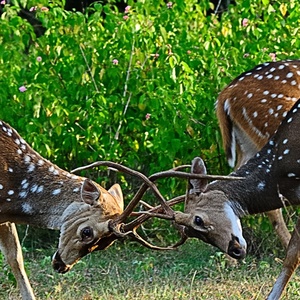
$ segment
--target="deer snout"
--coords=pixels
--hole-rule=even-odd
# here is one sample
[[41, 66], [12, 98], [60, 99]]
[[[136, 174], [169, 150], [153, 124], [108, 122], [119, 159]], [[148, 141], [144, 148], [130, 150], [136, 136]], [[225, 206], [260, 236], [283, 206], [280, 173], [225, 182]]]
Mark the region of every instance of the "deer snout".
[[53, 256], [52, 263], [52, 265], [55, 271], [59, 273], [63, 274], [67, 272], [71, 269], [71, 267], [65, 264], [62, 260], [59, 253], [58, 254], [58, 250]]
[[236, 259], [243, 259], [246, 255], [246, 250], [245, 246], [242, 246], [239, 242], [239, 238], [233, 235], [232, 234], [232, 239], [229, 243], [228, 249], [227, 253], [232, 257]]

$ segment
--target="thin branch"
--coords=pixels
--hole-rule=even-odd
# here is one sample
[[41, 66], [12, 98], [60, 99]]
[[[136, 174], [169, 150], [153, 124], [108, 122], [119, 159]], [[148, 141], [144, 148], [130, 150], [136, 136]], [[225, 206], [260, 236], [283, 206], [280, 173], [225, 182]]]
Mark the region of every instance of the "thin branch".
[[[133, 41], [129, 64], [127, 72], [126, 79], [124, 87], [123, 97], [125, 98], [127, 93], [128, 87], [128, 83], [130, 76], [130, 71], [132, 63], [132, 59], [134, 51], [134, 39]], [[127, 112], [131, 99], [132, 95], [132, 92], [130, 92], [123, 112], [123, 118]], [[119, 137], [119, 133], [121, 129], [123, 122], [123, 120], [125, 119], [121, 119], [118, 126], [115, 136], [115, 140], [118, 140]], [[141, 65], [141, 70], [143, 70], [145, 64], [148, 58], [147, 55], [145, 59]], [[136, 82], [139, 78], [139, 74], [137, 74], [136, 78]]]
[[94, 78], [90, 67], [87, 60], [84, 52], [81, 45], [79, 45], [80, 49], [81, 52], [84, 59], [89, 72], [93, 83], [96, 91], [99, 92], [99, 90], [97, 86]]
[[[129, 63], [127, 71], [126, 77], [123, 94], [123, 98], [125, 98], [127, 94], [129, 78], [130, 78], [130, 73], [131, 69], [132, 61], [134, 51], [135, 43], [135, 39], [133, 35], [133, 39], [131, 51]], [[120, 121], [114, 138], [116, 139], [114, 140], [118, 140], [120, 131], [123, 123], [124, 117], [127, 112], [128, 107], [131, 99], [132, 93], [133, 92], [130, 92], [123, 112], [123, 117]]]
[[221, 3], [222, 1], [223, 0], [219, 0], [216, 8], [214, 14], [217, 14]]

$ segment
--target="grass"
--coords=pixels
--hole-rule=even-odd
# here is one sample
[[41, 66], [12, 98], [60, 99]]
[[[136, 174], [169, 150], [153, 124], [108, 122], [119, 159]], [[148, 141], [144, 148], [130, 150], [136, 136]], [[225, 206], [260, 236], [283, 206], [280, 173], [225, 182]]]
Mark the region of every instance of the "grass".
[[[38, 299], [68, 300], [75, 299], [86, 300], [99, 299], [103, 300], [144, 299], [178, 300], [183, 299], [264, 299], [270, 290], [281, 268], [281, 262], [271, 255], [258, 259], [249, 255], [244, 261], [235, 266], [228, 265], [224, 256], [213, 248], [196, 240], [190, 240], [177, 250], [159, 252], [143, 249], [137, 245], [129, 242], [124, 243], [118, 242], [107, 250], [93, 253], [79, 262], [70, 272], [64, 275], [58, 274], [53, 271], [51, 265], [51, 256], [55, 249], [29, 252], [25, 253], [26, 266], [33, 288]], [[0, 299], [7, 300], [20, 299], [19, 294], [14, 282], [12, 275], [4, 264], [0, 277]], [[296, 273], [282, 299], [300, 299], [300, 286], [299, 277]]]

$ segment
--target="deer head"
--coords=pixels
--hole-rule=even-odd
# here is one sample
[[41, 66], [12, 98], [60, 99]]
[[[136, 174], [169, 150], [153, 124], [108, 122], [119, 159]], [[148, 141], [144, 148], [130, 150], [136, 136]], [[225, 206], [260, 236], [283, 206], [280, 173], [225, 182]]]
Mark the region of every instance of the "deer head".
[[59, 248], [53, 258], [53, 266], [56, 271], [63, 273], [68, 272], [78, 260], [96, 249], [95, 243], [100, 241], [105, 241], [105, 248], [111, 245], [115, 239], [109, 227], [109, 222], [118, 216], [123, 212], [123, 197], [121, 189], [118, 183], [114, 185], [107, 191], [93, 183], [93, 181], [86, 179], [83, 184], [81, 190], [81, 196], [82, 202], [73, 202], [64, 212], [62, 216], [62, 224], [60, 232]]
[[[175, 222], [185, 226], [185, 234], [189, 237], [194, 237], [202, 240], [217, 247], [234, 258], [239, 259], [244, 257], [246, 253], [246, 242], [242, 234], [242, 229], [239, 218], [235, 214], [228, 201], [226, 193], [221, 190], [216, 190], [212, 192], [207, 192], [208, 184], [207, 179], [190, 179], [187, 191], [185, 205], [185, 213], [177, 212], [175, 216]], [[191, 173], [193, 174], [206, 175], [206, 169], [203, 160], [197, 156], [192, 162]]]

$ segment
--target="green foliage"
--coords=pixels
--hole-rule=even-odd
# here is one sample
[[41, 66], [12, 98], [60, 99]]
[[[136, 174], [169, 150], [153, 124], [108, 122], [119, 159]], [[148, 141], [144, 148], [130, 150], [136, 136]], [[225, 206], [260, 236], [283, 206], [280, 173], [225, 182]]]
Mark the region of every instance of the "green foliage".
[[[299, 57], [300, 6], [298, 1], [238, 0], [220, 17], [206, 14], [210, 7], [209, 1], [174, 1], [170, 8], [162, 0], [158, 1], [127, 1], [131, 7], [128, 13], [118, 12], [113, 5], [103, 5], [96, 3], [86, 14], [63, 11], [60, 1], [53, 1], [48, 12], [39, 6], [36, 11], [36, 16], [47, 29], [46, 34], [37, 39], [31, 25], [17, 15], [17, 7], [6, 5], [0, 21], [0, 103], [1, 107], [0, 118], [9, 123], [41, 154], [61, 166], [68, 169], [98, 160], [112, 160], [149, 174], [190, 162], [193, 157], [200, 155], [205, 159], [210, 173], [225, 174], [229, 172], [221, 146], [221, 139], [214, 111], [214, 104], [220, 90], [239, 74], [259, 63], [270, 60], [269, 53], [276, 53], [278, 59]], [[182, 193], [184, 187], [183, 182], [171, 181], [161, 188], [163, 194], [169, 197]], [[127, 178], [120, 176], [121, 184], [130, 191], [132, 187]], [[98, 173], [100, 183], [105, 185], [108, 180], [105, 171]], [[22, 1], [23, 5], [29, 8], [33, 1]], [[18, 89], [22, 87], [27, 89], [22, 92]]]

